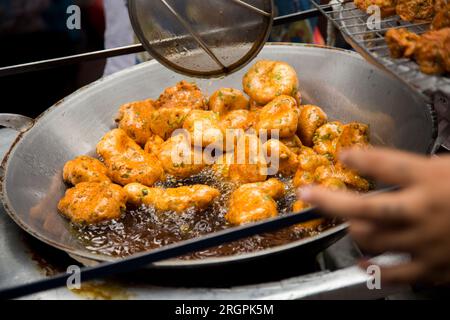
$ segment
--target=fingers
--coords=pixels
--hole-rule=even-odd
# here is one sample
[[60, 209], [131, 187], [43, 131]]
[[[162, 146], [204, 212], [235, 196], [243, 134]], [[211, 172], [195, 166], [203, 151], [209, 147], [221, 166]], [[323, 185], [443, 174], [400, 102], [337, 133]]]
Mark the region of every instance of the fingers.
[[[425, 273], [425, 267], [419, 262], [413, 261], [411, 262], [394, 266], [380, 266], [381, 277], [382, 283], [392, 285], [409, 284], [414, 283], [421, 279]], [[361, 262], [360, 266], [365, 270], [372, 264], [370, 261]]]
[[377, 254], [389, 251], [392, 252], [405, 252], [414, 253], [419, 250], [421, 246], [422, 236], [418, 234], [416, 229], [404, 228], [399, 229], [395, 228], [389, 228], [381, 227], [373, 223], [361, 220], [354, 221], [351, 221], [350, 229], [350, 233], [352, 237], [363, 251], [374, 254]]
[[401, 192], [382, 194], [364, 197], [348, 192], [339, 192], [327, 190], [323, 188], [315, 186], [311, 186], [299, 190], [298, 195], [301, 200], [321, 208], [326, 212], [334, 216], [346, 219], [352, 219], [373, 220], [380, 224], [395, 225], [403, 225], [409, 223], [411, 219], [409, 212], [410, 203], [408, 202], [410, 197], [407, 193]]
[[367, 175], [374, 178], [389, 184], [408, 185], [418, 180], [423, 174], [425, 166], [427, 162], [427, 158], [404, 152], [378, 148], [372, 148], [370, 149], [353, 149], [342, 151], [339, 156], [341, 162], [345, 165], [356, 170], [363, 175]]

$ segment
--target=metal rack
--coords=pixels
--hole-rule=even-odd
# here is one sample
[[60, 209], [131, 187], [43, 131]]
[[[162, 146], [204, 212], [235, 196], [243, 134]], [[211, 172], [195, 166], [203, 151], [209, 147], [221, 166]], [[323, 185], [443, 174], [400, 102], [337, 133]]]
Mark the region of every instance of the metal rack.
[[332, 1], [328, 4], [322, 4], [317, 0], [311, 0], [311, 2], [342, 34], [346, 41], [368, 61], [386, 70], [401, 81], [405, 83], [415, 91], [429, 101], [436, 102], [437, 98], [450, 97], [450, 78], [442, 76], [424, 74], [419, 70], [419, 66], [413, 61], [405, 58], [401, 59], [390, 58], [389, 49], [385, 41], [385, 33], [392, 28], [405, 28], [418, 34], [426, 32], [429, 28], [430, 21], [415, 23], [402, 21], [399, 16], [392, 16], [382, 19], [379, 28], [370, 28], [368, 23], [369, 15], [357, 8], [352, 0], [336, 0]]

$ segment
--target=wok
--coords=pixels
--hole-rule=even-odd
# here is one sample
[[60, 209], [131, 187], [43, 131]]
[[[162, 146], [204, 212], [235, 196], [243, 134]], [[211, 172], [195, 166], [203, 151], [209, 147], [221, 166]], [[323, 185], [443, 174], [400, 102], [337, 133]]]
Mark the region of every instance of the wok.
[[[155, 98], [167, 87], [186, 77], [173, 73], [154, 60], [128, 69], [98, 81], [76, 92], [55, 105], [37, 119], [32, 120], [12, 115], [0, 115], [0, 125], [21, 129], [21, 133], [2, 163], [2, 199], [5, 209], [14, 221], [30, 234], [48, 244], [65, 251], [86, 264], [98, 261], [111, 261], [115, 258], [89, 253], [71, 234], [68, 221], [57, 213], [57, 203], [66, 190], [62, 177], [62, 168], [67, 161], [81, 154], [95, 154], [95, 146], [102, 136], [114, 126], [113, 119], [120, 105], [127, 102], [151, 97]], [[258, 58], [284, 61], [290, 64], [297, 70], [305, 103], [316, 104], [324, 108], [330, 118], [342, 121], [358, 121], [370, 124], [373, 143], [424, 154], [430, 152], [434, 145], [437, 131], [434, 110], [401, 83], [367, 63], [356, 53], [337, 49], [304, 45], [272, 44], [265, 46]], [[160, 268], [175, 268], [225, 265], [225, 263], [257, 261], [261, 259], [271, 258], [275, 255], [305, 254], [312, 256], [325, 249], [344, 235], [348, 225], [342, 224], [313, 237], [274, 248], [248, 254], [191, 261], [169, 260], [155, 264]], [[220, 87], [241, 87], [241, 80], [248, 67], [223, 79], [209, 80], [192, 79], [206, 92], [211, 93]]]

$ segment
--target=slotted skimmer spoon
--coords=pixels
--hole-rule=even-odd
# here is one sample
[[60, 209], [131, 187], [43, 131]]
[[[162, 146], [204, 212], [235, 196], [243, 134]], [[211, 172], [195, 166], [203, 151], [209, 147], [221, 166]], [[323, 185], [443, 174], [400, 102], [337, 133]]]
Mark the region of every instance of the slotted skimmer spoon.
[[151, 56], [167, 67], [179, 73], [191, 76], [206, 78], [223, 76], [236, 71], [248, 64], [261, 51], [269, 36], [272, 28], [274, 7], [273, 0], [129, 0], [129, 11], [134, 30], [137, 36]]

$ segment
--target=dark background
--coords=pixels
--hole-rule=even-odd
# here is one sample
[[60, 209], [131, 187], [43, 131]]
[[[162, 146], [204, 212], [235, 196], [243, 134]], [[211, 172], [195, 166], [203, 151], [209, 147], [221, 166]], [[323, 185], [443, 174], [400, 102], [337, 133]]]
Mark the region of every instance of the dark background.
[[[68, 0], [0, 0], [0, 66], [7, 66], [79, 53], [103, 49], [104, 43], [103, 35], [105, 26], [104, 22], [103, 5], [101, 0], [72, 1]], [[34, 118], [57, 101], [80, 87], [97, 79], [102, 75], [105, 61], [94, 61], [44, 71], [28, 73], [14, 76], [0, 77], [1, 106], [0, 111], [4, 113], [20, 113]], [[66, 25], [69, 15], [65, 12], [72, 3], [81, 7], [82, 30], [69, 30]]]

